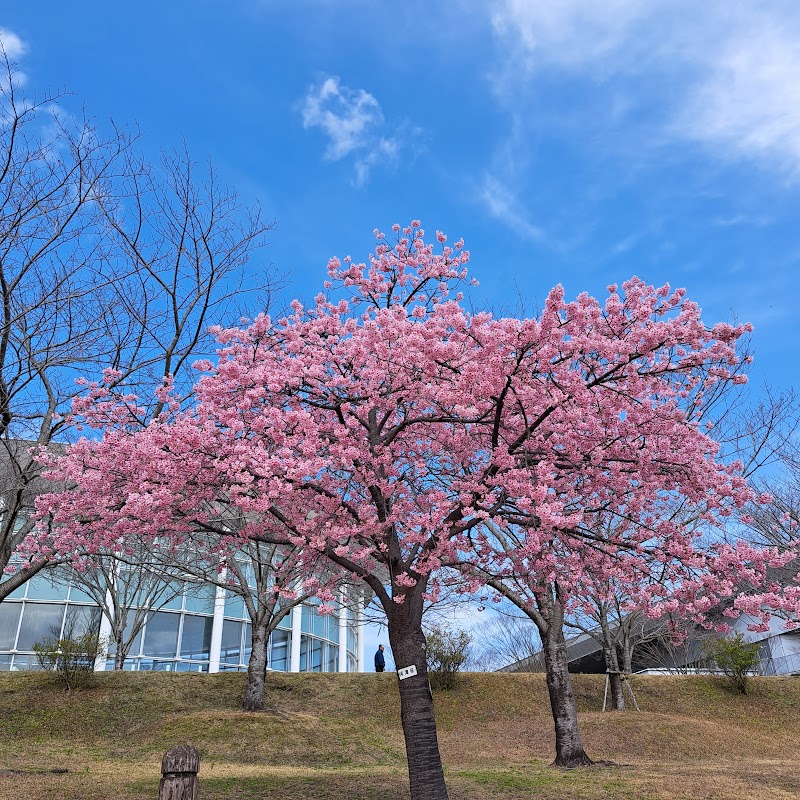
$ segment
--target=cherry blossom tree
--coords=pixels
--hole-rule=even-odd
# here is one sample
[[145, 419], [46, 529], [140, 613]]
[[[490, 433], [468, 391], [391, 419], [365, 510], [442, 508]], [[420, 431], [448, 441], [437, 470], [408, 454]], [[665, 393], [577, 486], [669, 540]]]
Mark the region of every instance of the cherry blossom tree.
[[[716, 445], [695, 424], [692, 411], [719, 380], [729, 380], [738, 363], [736, 344], [746, 326], [704, 326], [697, 306], [667, 286], [655, 288], [634, 277], [602, 303], [586, 295], [566, 303], [561, 286], [552, 290], [538, 318], [499, 318], [467, 311], [460, 301], [469, 253], [439, 232], [437, 253], [415, 220], [391, 244], [376, 230], [378, 245], [368, 264], [331, 260], [325, 289], [308, 309], [296, 300], [285, 318], [258, 317], [248, 328], [218, 329], [218, 363], [203, 362], [193, 407], [182, 409], [167, 380], [158, 391], [162, 412], [143, 429], [139, 423], [141, 399], [125, 392], [114, 372], [94, 383], [76, 408], [104, 437], [75, 443], [52, 474], [76, 488], [40, 500], [42, 522], [52, 523], [52, 535], [44, 530], [39, 547], [59, 552], [124, 537], [134, 530], [179, 541], [199, 531], [226, 534], [212, 510], [225, 505], [245, 522], [239, 534], [324, 555], [337, 568], [366, 584], [385, 610], [395, 664], [417, 671], [398, 681], [413, 800], [440, 800], [447, 797], [426, 673], [423, 603], [439, 594], [441, 567], [465, 563], [465, 589], [506, 578], [507, 565], [487, 543], [487, 526], [518, 533], [512, 564], [527, 560], [552, 586], [584, 556], [616, 575], [618, 552], [634, 552], [619, 570], [627, 575], [650, 533], [632, 529], [626, 541], [599, 547], [588, 520], [613, 500], [635, 519], [646, 511], [654, 486], [667, 493], [679, 491], [714, 517], [743, 500], [746, 488], [733, 469], [715, 462]], [[549, 548], [547, 542], [562, 536], [581, 547]], [[324, 611], [333, 594], [319, 590]]]

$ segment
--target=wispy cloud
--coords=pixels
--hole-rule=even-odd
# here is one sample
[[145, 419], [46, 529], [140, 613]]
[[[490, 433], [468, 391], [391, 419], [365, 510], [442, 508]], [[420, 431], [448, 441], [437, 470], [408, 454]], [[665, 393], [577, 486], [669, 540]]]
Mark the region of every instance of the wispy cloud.
[[480, 189], [480, 198], [491, 216], [514, 231], [520, 238], [533, 241], [542, 241], [545, 237], [544, 231], [529, 220], [516, 195], [502, 182], [494, 175], [486, 174]]
[[777, 167], [790, 171], [795, 178], [800, 177], [800, 23], [795, 13], [793, 22], [774, 20], [765, 13], [751, 17], [748, 27], [735, 31], [706, 65], [706, 74], [689, 90], [687, 102], [677, 115], [674, 126], [676, 133], [722, 150], [728, 156], [750, 158], [773, 162]]
[[358, 187], [365, 184], [372, 169], [380, 164], [395, 165], [410, 138], [421, 131], [405, 125], [395, 126], [395, 133], [390, 136], [385, 133], [386, 124], [380, 104], [374, 96], [363, 89], [352, 89], [342, 84], [339, 76], [329, 76], [319, 83], [311, 86], [300, 104], [304, 129], [319, 128], [328, 139], [324, 157], [334, 162], [352, 156], [354, 164], [354, 182]]
[[800, 6], [789, 0], [774, 0], [769, 4], [748, 0], [734, 4], [726, 0], [709, 0], [701, 5], [689, 0], [606, 0], [602, 4], [591, 0], [496, 0], [491, 20], [502, 54], [491, 77], [498, 97], [507, 104], [518, 104], [527, 86], [543, 73], [559, 72], [582, 78], [601, 91], [612, 92], [622, 84], [637, 106], [659, 122], [664, 140], [700, 143], [718, 156], [730, 159], [753, 159], [800, 178]]

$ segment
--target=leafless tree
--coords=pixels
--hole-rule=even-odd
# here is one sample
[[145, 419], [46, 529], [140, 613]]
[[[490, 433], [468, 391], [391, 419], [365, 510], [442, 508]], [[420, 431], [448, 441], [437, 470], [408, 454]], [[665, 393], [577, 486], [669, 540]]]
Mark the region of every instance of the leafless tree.
[[[311, 599], [315, 595], [316, 584], [312, 590], [304, 588], [304, 578], [323, 574], [323, 565], [301, 557], [297, 549], [290, 546], [273, 544], [244, 538], [225, 540], [219, 548], [188, 548], [185, 554], [192, 553], [194, 557], [177, 559], [176, 564], [184, 574], [201, 581], [225, 588], [228, 592], [241, 598], [251, 625], [251, 648], [248, 660], [247, 679], [242, 708], [247, 711], [262, 711], [264, 707], [269, 639], [293, 608]], [[198, 559], [197, 552], [211, 553], [210, 557]]]
[[107, 551], [95, 553], [85, 559], [79, 566], [66, 565], [53, 572], [56, 579], [68, 581], [89, 596], [96, 604], [110, 624], [109, 649], [113, 654], [113, 670], [122, 670], [131, 648], [151, 614], [163, 607], [182, 593], [184, 587], [175, 571], [165, 570], [162, 562], [153, 559], [150, 547], [136, 547], [131, 540], [127, 545], [127, 553]]
[[[44, 567], [47, 559], [21, 556], [33, 525], [29, 515], [33, 496], [42, 489], [41, 464], [35, 453], [76, 436], [69, 414], [73, 398], [83, 390], [74, 380], [112, 368], [115, 382], [124, 382], [134, 390], [173, 375], [180, 394], [186, 399], [192, 382], [190, 363], [210, 349], [209, 325], [234, 323], [249, 302], [265, 302], [275, 285], [271, 269], [260, 266], [247, 270], [251, 257], [265, 242], [272, 225], [264, 220], [257, 206], [245, 207], [235, 193], [220, 184], [211, 168], [199, 170], [184, 149], [164, 156], [158, 168], [149, 167], [135, 152], [136, 133], [110, 124], [106, 132], [89, 118], [74, 118], [61, 110], [62, 95], [25, 96], [20, 90], [16, 70], [0, 40], [0, 601]], [[144, 411], [148, 417], [161, 411], [157, 403]]]
[[537, 628], [528, 618], [512, 614], [503, 613], [497, 615], [477, 630], [474, 644], [476, 652], [473, 656], [471, 666], [483, 671], [493, 671], [512, 667], [514, 671], [535, 672], [544, 672], [541, 640]]

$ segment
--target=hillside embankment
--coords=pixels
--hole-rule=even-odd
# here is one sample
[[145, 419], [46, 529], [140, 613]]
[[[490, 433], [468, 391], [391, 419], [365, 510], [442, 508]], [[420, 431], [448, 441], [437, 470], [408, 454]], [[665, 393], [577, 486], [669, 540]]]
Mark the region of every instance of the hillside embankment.
[[[201, 800], [400, 800], [408, 795], [395, 675], [270, 675], [268, 698], [272, 713], [247, 714], [238, 710], [245, 676], [234, 674], [109, 673], [98, 675], [93, 687], [66, 693], [42, 673], [0, 673], [0, 800], [140, 800], [156, 798], [162, 753], [177, 743], [188, 742], [201, 749]], [[553, 755], [553, 736], [543, 675], [465, 674], [455, 690], [435, 695], [441, 750], [452, 800], [607, 800], [789, 800], [800, 795], [800, 678], [755, 678], [749, 696], [732, 695], [721, 679], [709, 677], [633, 677], [632, 682], [642, 712], [602, 713], [603, 677], [574, 676], [584, 742], [591, 757], [616, 763], [568, 772], [548, 767]]]

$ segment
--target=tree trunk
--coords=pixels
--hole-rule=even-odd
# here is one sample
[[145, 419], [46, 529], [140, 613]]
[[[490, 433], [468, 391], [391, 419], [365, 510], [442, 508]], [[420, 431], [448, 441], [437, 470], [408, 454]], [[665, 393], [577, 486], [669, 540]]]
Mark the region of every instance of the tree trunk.
[[626, 709], [623, 691], [623, 684], [616, 647], [612, 637], [607, 618], [603, 615], [600, 622], [603, 638], [603, 652], [612, 698], [611, 708], [618, 711]]
[[545, 659], [547, 685], [555, 729], [556, 745], [556, 758], [552, 765], [567, 768], [572, 768], [593, 763], [583, 749], [578, 728], [577, 709], [569, 675], [566, 646], [562, 625], [550, 623], [548, 634], [542, 637]]
[[627, 674], [632, 674], [632, 664], [633, 646], [629, 638], [628, 640], [624, 640], [621, 647], [623, 671]]
[[447, 800], [448, 796], [441, 761], [437, 736], [433, 702], [427, 676], [425, 639], [420, 622], [410, 624], [396, 618], [403, 613], [399, 611], [389, 617], [389, 637], [396, 668], [415, 666], [418, 674], [398, 681], [401, 706], [401, 718], [407, 755], [411, 800]]
[[124, 647], [125, 630], [121, 629], [115, 629], [114, 632], [115, 649], [114, 653], [113, 668], [114, 671], [122, 671], [124, 668], [124, 663], [127, 656], [128, 648]]
[[[47, 565], [47, 561], [41, 561], [17, 570], [0, 583], [0, 603], [4, 600], [14, 591], [43, 569]], [[10, 553], [8, 558], [4, 558], [0, 565], [0, 578], [3, 574], [3, 571], [7, 566], [10, 559]]]
[[258, 625], [252, 625], [252, 647], [247, 670], [247, 682], [243, 699], [243, 711], [263, 711], [267, 661], [267, 652], [268, 634], [266, 626]]

